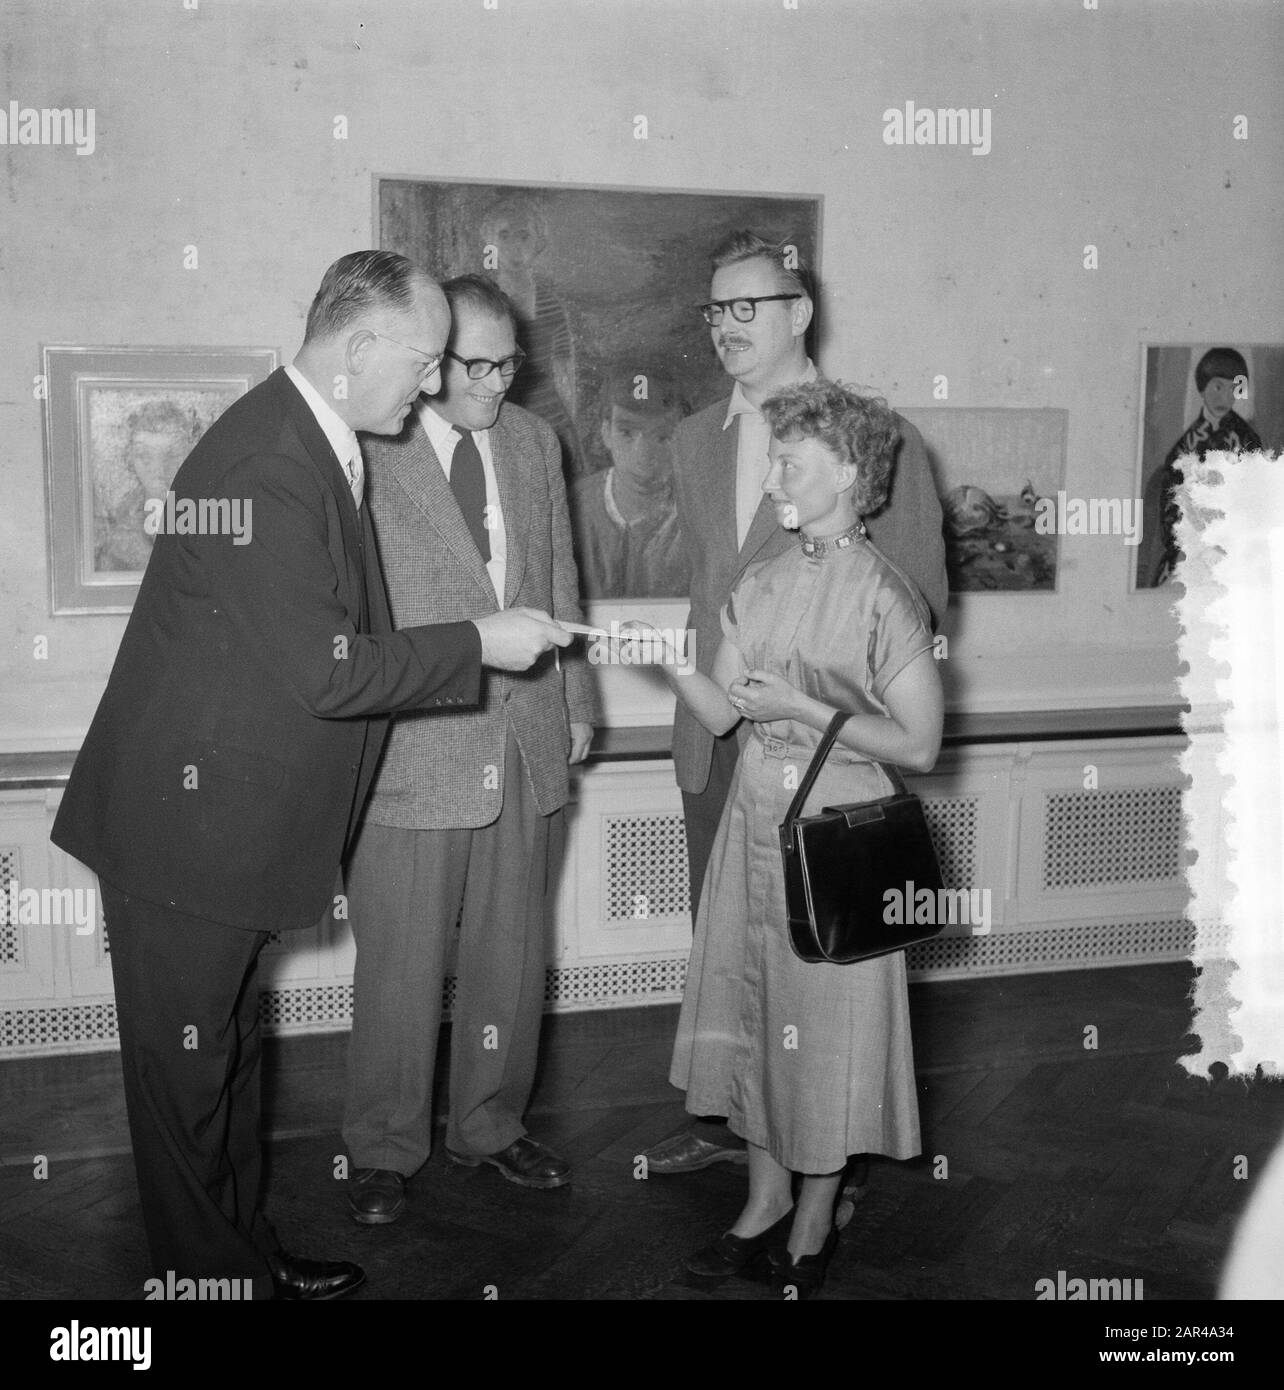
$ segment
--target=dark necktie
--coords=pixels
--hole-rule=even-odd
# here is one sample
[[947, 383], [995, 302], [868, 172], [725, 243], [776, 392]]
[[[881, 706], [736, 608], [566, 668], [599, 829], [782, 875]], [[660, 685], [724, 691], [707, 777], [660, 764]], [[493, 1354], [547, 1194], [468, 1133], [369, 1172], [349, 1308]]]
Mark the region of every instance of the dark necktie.
[[451, 465], [450, 484], [483, 562], [489, 561], [491, 555], [488, 532], [485, 523], [486, 495], [485, 474], [479, 451], [471, 432], [456, 428], [460, 436], [453, 453]]

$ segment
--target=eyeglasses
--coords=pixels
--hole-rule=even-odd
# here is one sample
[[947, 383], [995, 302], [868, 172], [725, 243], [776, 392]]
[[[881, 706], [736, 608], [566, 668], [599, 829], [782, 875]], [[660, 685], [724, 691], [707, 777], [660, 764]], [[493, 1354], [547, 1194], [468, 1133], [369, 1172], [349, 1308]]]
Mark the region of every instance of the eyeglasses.
[[514, 376], [528, 355], [519, 348], [510, 356], [498, 361], [482, 358], [465, 359], [447, 348], [446, 355], [465, 367], [468, 377], [473, 380], [483, 380], [497, 369], [503, 378], [510, 379]]
[[792, 293], [714, 301], [697, 306], [709, 326], [718, 326], [722, 323], [725, 311], [729, 309], [736, 322], [747, 323], [755, 319], [757, 303], [796, 300], [804, 297], [799, 293]]
[[382, 338], [427, 360], [425, 365], [419, 368], [420, 379], [425, 380], [435, 373], [443, 360], [443, 354], [431, 354], [424, 350], [402, 342], [390, 336], [375, 330], [369, 330], [374, 336]]

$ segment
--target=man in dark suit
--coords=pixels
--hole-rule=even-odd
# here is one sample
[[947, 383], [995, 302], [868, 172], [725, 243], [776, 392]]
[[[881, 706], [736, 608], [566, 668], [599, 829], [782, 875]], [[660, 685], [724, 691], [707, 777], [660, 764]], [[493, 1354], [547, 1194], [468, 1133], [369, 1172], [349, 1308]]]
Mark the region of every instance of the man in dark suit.
[[[433, 1077], [448, 952], [459, 924], [446, 1149], [452, 1162], [488, 1165], [521, 1186], [549, 1190], [569, 1181], [568, 1162], [526, 1132], [523, 1117], [534, 1081], [546, 962], [546, 914], [564, 843], [562, 808], [569, 795], [568, 766], [587, 754], [595, 712], [592, 676], [582, 643], [558, 663], [548, 656], [521, 674], [486, 676], [476, 709], [432, 709], [396, 717], [347, 876], [357, 951], [344, 1135], [352, 1162], [348, 1204], [359, 1224], [390, 1223], [405, 1209], [405, 1184], [431, 1154]], [[453, 319], [440, 395], [420, 401], [399, 438], [369, 442], [370, 504], [395, 626], [483, 617], [521, 604], [549, 611], [556, 620], [582, 621], [558, 439], [547, 422], [504, 400], [521, 364], [512, 302], [488, 278], [466, 274], [444, 284]]]
[[[674, 443], [678, 522], [688, 547], [692, 573], [689, 627], [695, 631], [697, 668], [708, 675], [722, 636], [719, 616], [739, 576], [751, 562], [772, 558], [799, 543], [797, 534], [780, 526], [769, 498], [762, 491], [770, 432], [759, 407], [775, 392], [819, 375], [804, 346], [815, 308], [812, 275], [796, 249], [741, 230], [728, 235], [712, 252], [711, 302], [702, 307], [720, 363], [735, 384], [730, 395], [679, 424]], [[919, 588], [938, 626], [944, 615], [947, 595], [942, 515], [921, 435], [899, 415], [900, 440], [888, 504], [876, 515], [862, 518], [871, 539]], [[683, 799], [693, 919], [697, 912], [707, 863], [728, 793], [738, 753], [737, 734], [712, 736], [679, 701], [672, 734], [675, 771]], [[747, 1163], [744, 1144], [722, 1124], [696, 1120], [647, 1151], [648, 1171], [654, 1174], [688, 1173], [718, 1162]]]
[[250, 1279], [255, 1297], [329, 1300], [356, 1289], [365, 1276], [355, 1264], [301, 1260], [282, 1252], [259, 1210], [259, 1038], [256, 963], [269, 932], [313, 926], [332, 906], [342, 856], [364, 801], [392, 710], [476, 704], [483, 664], [519, 671], [569, 636], [532, 610], [392, 632], [363, 492], [363, 467], [355, 430], [397, 433], [422, 388], [435, 389], [450, 318], [441, 290], [406, 259], [386, 252], [359, 252], [331, 265], [310, 308], [304, 344], [295, 361], [231, 406], [192, 451], [173, 480], [174, 514], [238, 521], [235, 535], [217, 524], [159, 534], [106, 689], [70, 778], [52, 840], [98, 873], [109, 934], [127, 1106], [146, 1231], [158, 1277]]

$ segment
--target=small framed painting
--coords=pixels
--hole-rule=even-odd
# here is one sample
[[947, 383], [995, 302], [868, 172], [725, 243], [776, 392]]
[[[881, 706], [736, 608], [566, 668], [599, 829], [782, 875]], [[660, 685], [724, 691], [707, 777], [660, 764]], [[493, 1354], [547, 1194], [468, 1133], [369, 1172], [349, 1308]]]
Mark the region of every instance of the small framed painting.
[[268, 376], [278, 363], [275, 349], [49, 346], [43, 352], [51, 610], [54, 614], [129, 613], [151, 551], [152, 537], [144, 525], [148, 502], [164, 498], [176, 471], [204, 432], [232, 402]]

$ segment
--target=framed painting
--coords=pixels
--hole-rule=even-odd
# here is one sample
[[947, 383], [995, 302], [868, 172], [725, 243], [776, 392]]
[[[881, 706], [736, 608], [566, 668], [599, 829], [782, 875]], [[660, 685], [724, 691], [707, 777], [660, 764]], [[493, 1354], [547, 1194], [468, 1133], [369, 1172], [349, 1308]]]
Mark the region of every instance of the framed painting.
[[[677, 421], [727, 395], [729, 388], [697, 306], [709, 297], [709, 250], [728, 232], [747, 227], [769, 239], [792, 244], [817, 269], [821, 210], [820, 196], [703, 192], [566, 185], [518, 185], [471, 181], [375, 176], [374, 187], [377, 244], [413, 258], [441, 280], [469, 272], [487, 274], [509, 295], [518, 310], [518, 342], [527, 355], [507, 398], [539, 415], [553, 427], [561, 444], [583, 594], [586, 600], [686, 599], [689, 585], [672, 496], [670, 437]], [[626, 521], [619, 499], [645, 493], [649, 501]], [[644, 401], [628, 393], [640, 376], [648, 383]], [[623, 531], [629, 531], [628, 558], [621, 559]]]
[[1142, 345], [1142, 403], [1139, 426], [1137, 496], [1141, 499], [1142, 533], [1134, 570], [1134, 590], [1163, 589], [1177, 573], [1181, 556], [1174, 539], [1176, 463], [1180, 456], [1218, 451], [1245, 452], [1277, 452], [1284, 448], [1284, 345], [1225, 342], [1217, 343]]
[[51, 611], [55, 614], [128, 613], [151, 551], [152, 539], [144, 525], [148, 501], [164, 498], [176, 471], [206, 429], [236, 399], [268, 376], [278, 363], [275, 349], [239, 348], [101, 347], [49, 346], [43, 353]]
[[921, 432], [944, 513], [943, 525], [950, 592], [1048, 593], [1055, 592], [1058, 554], [1057, 505], [1064, 492], [1068, 411], [1058, 408], [940, 407], [899, 408], [899, 413]]

